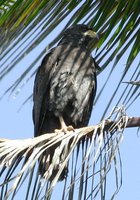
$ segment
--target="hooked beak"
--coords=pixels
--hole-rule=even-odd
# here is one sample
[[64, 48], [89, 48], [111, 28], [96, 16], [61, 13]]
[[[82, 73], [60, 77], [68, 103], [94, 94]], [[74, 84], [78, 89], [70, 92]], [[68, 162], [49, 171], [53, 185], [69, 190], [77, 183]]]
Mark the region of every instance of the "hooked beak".
[[89, 30], [85, 32], [84, 35], [87, 36], [88, 36], [94, 39], [94, 38], [99, 40], [99, 34], [91, 30]]

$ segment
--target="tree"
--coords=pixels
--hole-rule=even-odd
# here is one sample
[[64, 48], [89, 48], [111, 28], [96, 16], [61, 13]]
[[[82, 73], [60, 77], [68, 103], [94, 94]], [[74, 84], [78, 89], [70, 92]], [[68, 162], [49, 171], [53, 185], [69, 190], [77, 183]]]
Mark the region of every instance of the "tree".
[[[109, 99], [107, 99], [107, 104], [102, 111], [101, 123], [96, 126], [77, 131], [78, 138], [74, 135], [73, 140], [72, 153], [74, 147], [76, 148], [71, 159], [75, 160], [73, 164], [69, 161], [69, 170], [71, 174], [69, 184], [72, 183], [68, 193], [69, 199], [73, 199], [78, 178], [79, 188], [78, 192], [79, 198], [97, 197], [101, 194], [101, 199], [105, 199], [106, 184], [106, 178], [111, 166], [112, 161], [114, 161], [116, 180], [116, 190], [112, 195], [112, 199], [119, 190], [121, 183], [121, 176], [118, 176], [119, 168], [121, 173], [121, 164], [119, 148], [119, 142], [122, 137], [122, 133], [130, 120], [126, 114], [126, 110], [131, 107], [139, 95], [139, 85], [130, 85], [121, 83], [124, 81], [138, 81], [139, 75], [139, 63], [134, 67], [133, 62], [138, 55], [140, 46], [139, 41], [140, 32], [138, 27], [139, 19], [139, 8], [138, 0], [132, 1], [115, 1], [109, 0], [103, 1], [99, 0], [93, 1], [48, 1], [44, 0], [40, 2], [36, 0], [32, 1], [18, 0], [14, 0], [10, 1], [2, 0], [0, 4], [0, 8], [1, 18], [0, 17], [1, 41], [1, 79], [8, 75], [11, 70], [15, 69], [18, 63], [26, 58], [26, 56], [31, 55], [32, 51], [42, 43], [47, 38], [51, 38], [51, 42], [43, 47], [33, 61], [26, 65], [26, 68], [13, 84], [4, 92], [4, 95], [10, 92], [15, 92], [17, 88], [22, 89], [34, 75], [36, 71], [37, 64], [41, 59], [47, 50], [57, 43], [60, 37], [62, 30], [72, 24], [83, 23], [90, 24], [100, 35], [100, 39], [97, 45], [94, 49], [95, 58], [102, 69], [98, 72], [99, 78], [106, 70], [110, 70], [104, 77], [105, 80], [102, 87], [98, 91], [98, 95], [96, 99], [95, 110], [98, 109], [98, 104], [112, 75], [114, 70], [119, 71], [119, 61], [129, 48], [129, 53], [125, 61], [126, 65], [121, 67], [122, 72], [115, 86]], [[10, 179], [15, 171], [16, 165], [23, 159], [27, 167], [29, 159], [22, 158], [22, 154], [33, 144], [39, 144], [48, 139], [48, 135], [43, 137], [31, 140], [29, 143], [22, 141], [16, 147], [14, 140], [13, 143], [16, 151], [12, 151], [12, 157], [20, 148], [20, 153], [13, 163], [13, 159], [7, 161], [6, 154], [1, 154], [1, 162], [7, 163], [11, 164], [5, 178], [5, 184], [2, 188], [1, 199], [9, 189], [7, 186]], [[30, 171], [30, 167], [28, 172], [24, 171], [25, 176], [18, 176], [16, 180], [18, 184], [13, 189], [15, 195], [16, 191]], [[87, 134], [93, 130], [89, 135], [89, 138], [80, 148], [77, 144], [82, 134]], [[38, 175], [34, 181], [34, 185], [33, 189], [39, 194], [38, 190], [40, 186]], [[6, 145], [13, 144], [5, 140], [1, 140], [1, 151], [3, 147], [8, 149]], [[70, 135], [64, 136], [62, 132], [58, 139], [65, 139], [69, 140], [72, 136]], [[106, 117], [111, 106], [115, 106], [109, 117]], [[28, 183], [27, 198], [32, 187], [31, 183]], [[76, 160], [81, 163], [81, 171], [77, 172], [78, 169]], [[32, 166], [30, 180], [32, 179], [34, 170], [38, 170]], [[57, 36], [51, 37], [55, 28], [58, 32]], [[57, 176], [52, 185], [45, 185], [47, 189], [57, 182]], [[134, 126], [139, 126], [139, 118], [136, 118], [138, 123]], [[65, 156], [69, 159], [68, 152], [65, 152]], [[39, 148], [35, 155], [39, 157]], [[93, 185], [89, 192], [88, 185]], [[1, 172], [2, 174], [5, 169], [5, 164]], [[31, 94], [23, 104], [33, 95]], [[100, 178], [96, 180], [96, 173]], [[120, 163], [120, 168], [115, 166]], [[119, 107], [123, 103], [125, 107]], [[61, 145], [61, 147], [65, 149], [65, 146]], [[132, 74], [131, 72], [132, 68], [134, 69]], [[55, 134], [51, 136], [57, 137]], [[26, 146], [21, 147], [21, 144]], [[32, 156], [34, 154], [30, 152]], [[91, 151], [89, 150], [91, 146]]]

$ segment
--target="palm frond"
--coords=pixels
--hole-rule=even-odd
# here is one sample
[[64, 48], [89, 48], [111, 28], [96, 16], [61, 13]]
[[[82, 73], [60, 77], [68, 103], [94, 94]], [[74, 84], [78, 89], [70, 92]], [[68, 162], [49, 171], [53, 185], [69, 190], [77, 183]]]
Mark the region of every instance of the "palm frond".
[[[138, 27], [139, 23], [139, 0], [129, 1], [115, 1], [111, 0], [103, 1], [99, 0], [93, 1], [57, 1], [53, 0], [37, 2], [37, 0], [33, 1], [27, 1], [23, 0], [17, 1], [6, 1], [2, 1], [0, 5], [1, 17], [0, 21], [1, 29], [1, 62], [0, 79], [1, 79], [17, 66], [20, 61], [26, 59], [34, 51], [36, 47], [42, 46], [37, 56], [30, 61], [25, 67], [25, 71], [15, 82], [9, 89], [13, 91], [17, 88], [22, 81], [27, 82], [23, 80], [28, 74], [32, 74], [35, 70], [36, 63], [39, 62], [42, 57], [49, 48], [56, 44], [60, 37], [59, 33], [66, 27], [75, 23], [83, 23], [88, 24], [100, 33], [101, 37], [97, 47], [96, 61], [102, 66], [102, 71], [106, 68], [111, 61], [115, 58], [117, 59], [112, 67], [113, 70], [118, 62], [129, 47], [131, 51], [126, 61], [125, 69], [123, 76], [128, 72], [134, 59], [135, 59], [139, 52], [139, 44], [138, 40], [140, 32]], [[55, 33], [55, 36], [49, 37]], [[44, 38], [48, 38], [49, 42]]]
[[[104, 79], [105, 83], [100, 90], [97, 99], [101, 96], [114, 71], [119, 67], [118, 63], [123, 57], [125, 66], [121, 66], [121, 76], [119, 73], [119, 81], [115, 84], [113, 93], [108, 100], [104, 113], [102, 115], [102, 122], [95, 126], [80, 129], [65, 135], [62, 132], [59, 136], [55, 133], [48, 134], [36, 138], [24, 140], [14, 140], [0, 139], [0, 164], [2, 168], [0, 172], [1, 177], [1, 190], [0, 199], [14, 198], [20, 192], [19, 190], [22, 186], [26, 187], [25, 199], [50, 199], [57, 189], [61, 190], [63, 200], [68, 199], [93, 199], [98, 196], [101, 199], [105, 199], [107, 187], [108, 187], [107, 176], [114, 170], [115, 178], [114, 187], [112, 184], [112, 194], [111, 198], [113, 199], [119, 190], [122, 183], [121, 158], [120, 159], [119, 145], [123, 137], [123, 132], [129, 118], [126, 116], [125, 111], [121, 108], [113, 110], [107, 120], [103, 120], [107, 112], [112, 106], [115, 98], [115, 105], [125, 105], [127, 110], [139, 96], [139, 85], [125, 84], [121, 83], [127, 80], [131, 83], [139, 80], [140, 76], [139, 63], [134, 65], [133, 62], [138, 58], [140, 45], [139, 40], [140, 33], [139, 28], [139, 0], [129, 1], [108, 0], [104, 1], [98, 0], [90, 1], [68, 1], [44, 0], [40, 1], [36, 0], [32, 1], [28, 0], [1, 0], [0, 5], [0, 44], [1, 48], [0, 79], [1, 80], [14, 69], [21, 68], [20, 73], [16, 80], [9, 86], [2, 96], [8, 93], [18, 95], [20, 90], [31, 80], [35, 73], [38, 64], [47, 51], [59, 41], [62, 31], [67, 27], [73, 24], [81, 23], [88, 24], [96, 30], [100, 34], [100, 39], [95, 49], [93, 49], [96, 54], [95, 58], [102, 70], [98, 72], [101, 76], [106, 69], [111, 70]], [[52, 163], [44, 175], [45, 179], [41, 178], [39, 174], [38, 162], [41, 158], [43, 152], [52, 148], [55, 144], [59, 144], [55, 151]], [[60, 175], [65, 165], [69, 165], [69, 174], [63, 183], [57, 183]], [[50, 181], [50, 178], [55, 167], [61, 161], [59, 170], [54, 179]], [[33, 96], [31, 94], [23, 104]], [[83, 143], [83, 138], [87, 138]], [[110, 121], [112, 118], [114, 122]]]
[[[62, 133], [52, 133], [43, 135], [35, 138], [20, 140], [16, 140], [0, 139], [0, 164], [2, 168], [0, 173], [3, 178], [1, 184], [1, 199], [8, 199], [10, 196], [15, 197], [21, 187], [27, 184], [26, 200], [29, 196], [33, 199], [50, 199], [57, 186], [58, 179], [65, 166], [69, 165], [69, 175], [62, 184], [64, 185], [64, 191], [62, 188], [62, 199], [85, 199], [94, 198], [100, 195], [102, 200], [105, 197], [107, 185], [106, 181], [107, 175], [111, 170], [112, 166], [114, 168], [116, 180], [114, 184], [114, 191], [112, 196], [112, 200], [118, 191], [122, 182], [121, 161], [119, 149], [119, 145], [123, 137], [123, 132], [129, 119], [123, 112], [122, 108], [113, 110], [108, 118], [100, 123], [94, 126], [77, 129], [73, 132], [70, 132], [66, 134]], [[51, 165], [41, 178], [38, 171], [38, 161], [41, 159], [43, 152], [54, 147], [57, 143], [57, 148], [55, 149]], [[59, 166], [59, 170], [54, 178], [50, 182], [50, 178], [56, 165]], [[110, 120], [114, 115], [116, 121]], [[75, 193], [78, 187], [79, 192]], [[82, 140], [86, 137], [86, 141]], [[88, 188], [90, 184], [92, 188]]]

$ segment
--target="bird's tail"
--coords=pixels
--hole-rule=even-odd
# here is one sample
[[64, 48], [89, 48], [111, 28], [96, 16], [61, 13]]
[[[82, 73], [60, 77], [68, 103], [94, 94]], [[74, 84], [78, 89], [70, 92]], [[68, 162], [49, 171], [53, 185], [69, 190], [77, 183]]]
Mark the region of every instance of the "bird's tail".
[[57, 157], [54, 150], [48, 149], [50, 150], [46, 150], [41, 157], [39, 163], [39, 172], [42, 178], [46, 179], [50, 181], [54, 181], [52, 180], [57, 176], [58, 176], [58, 180], [60, 181], [64, 180], [67, 176], [68, 172], [68, 167], [66, 166], [63, 167], [62, 164], [63, 162], [60, 155], [60, 157]]

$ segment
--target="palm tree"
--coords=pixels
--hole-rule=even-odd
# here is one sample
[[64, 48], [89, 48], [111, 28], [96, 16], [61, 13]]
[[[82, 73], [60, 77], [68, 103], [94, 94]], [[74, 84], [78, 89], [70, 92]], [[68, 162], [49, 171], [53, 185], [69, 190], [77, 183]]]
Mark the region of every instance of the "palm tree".
[[[115, 172], [115, 187], [110, 198], [113, 199], [118, 192], [122, 183], [121, 178], [121, 160], [120, 156], [119, 145], [126, 127], [136, 126], [140, 126], [140, 119], [136, 118], [132, 119], [126, 115], [126, 112], [138, 98], [139, 94], [139, 84], [133, 85], [121, 82], [131, 83], [134, 81], [139, 82], [140, 73], [139, 68], [140, 62], [134, 67], [133, 63], [138, 56], [140, 45], [139, 40], [140, 36], [139, 27], [139, 0], [129, 1], [115, 0], [109, 0], [103, 1], [99, 0], [77, 1], [44, 0], [40, 1], [36, 0], [1, 0], [0, 5], [0, 21], [1, 65], [0, 76], [1, 80], [14, 70], [19, 63], [23, 62], [27, 57], [31, 57], [32, 53], [37, 51], [37, 55], [31, 59], [24, 70], [20, 75], [4, 92], [2, 96], [8, 93], [18, 93], [17, 88], [21, 90], [26, 87], [36, 72], [37, 66], [46, 52], [57, 43], [61, 36], [61, 32], [70, 25], [79, 23], [88, 24], [98, 32], [100, 36], [100, 40], [93, 49], [93, 54], [97, 62], [102, 69], [98, 71], [99, 81], [101, 76], [104, 81], [99, 89], [95, 104], [95, 112], [99, 109], [100, 101], [114, 72], [118, 77], [105, 104], [100, 116], [100, 121], [97, 125], [76, 130], [74, 134], [63, 134], [58, 135], [54, 133], [31, 139], [23, 140], [14, 140], [0, 139], [0, 145], [1, 165], [3, 166], [0, 174], [4, 176], [1, 191], [1, 199], [7, 199], [10, 195], [14, 198], [23, 184], [27, 185], [26, 194], [26, 199], [50, 199], [57, 187], [57, 183], [59, 175], [66, 164], [69, 164], [69, 175], [61, 185], [63, 186], [61, 199], [93, 199], [100, 196], [100, 199], [106, 199], [107, 177], [113, 164]], [[45, 175], [48, 179], [53, 168], [59, 157], [63, 153], [63, 160], [60, 172], [56, 176], [53, 181], [49, 182], [41, 179], [38, 173], [38, 159], [46, 148], [49, 148], [60, 141], [60, 145], [56, 150], [52, 164], [49, 171]], [[79, 145], [79, 141], [85, 134], [87, 138], [85, 142]], [[121, 66], [121, 74], [119, 62], [125, 56], [124, 66]], [[25, 100], [23, 104], [27, 102], [32, 97], [32, 93]], [[114, 106], [113, 110], [108, 114], [109, 110]], [[12, 180], [15, 184], [10, 185]], [[25, 183], [29, 177], [28, 184]], [[65, 148], [69, 145], [69, 149]]]

